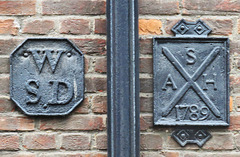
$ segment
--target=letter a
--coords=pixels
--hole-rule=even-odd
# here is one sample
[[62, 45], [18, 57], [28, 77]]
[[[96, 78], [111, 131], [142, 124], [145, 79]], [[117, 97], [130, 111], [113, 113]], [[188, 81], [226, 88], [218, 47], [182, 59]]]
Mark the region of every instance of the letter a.
[[177, 89], [177, 87], [174, 81], [173, 80], [172, 76], [170, 75], [172, 74], [168, 74], [167, 78], [162, 88], [162, 90], [166, 90], [167, 88], [167, 86], [172, 86], [172, 89], [175, 90]]

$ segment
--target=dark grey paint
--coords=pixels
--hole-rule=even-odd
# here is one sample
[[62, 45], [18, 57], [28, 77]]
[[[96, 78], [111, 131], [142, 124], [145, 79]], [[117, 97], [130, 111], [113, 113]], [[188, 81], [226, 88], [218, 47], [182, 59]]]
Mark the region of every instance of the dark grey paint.
[[138, 9], [137, 0], [107, 0], [107, 25], [108, 31], [107, 42], [108, 72], [108, 157], [139, 157], [139, 93], [139, 66], [138, 59], [139, 61], [138, 46]]
[[[178, 37], [166, 38], [154, 38], [153, 42], [154, 52], [153, 56], [154, 66], [154, 125], [194, 125], [217, 126], [229, 126], [229, 43], [228, 38], [221, 38], [205, 37], [210, 31], [208, 26], [201, 21], [195, 23], [191, 22], [189, 23], [183, 20], [182, 20], [173, 27], [173, 31], [176, 31], [183, 24], [188, 27], [187, 31], [183, 29], [184, 33], [178, 33]], [[197, 25], [198, 27], [200, 22], [202, 28], [207, 30], [202, 31], [202, 35], [197, 36], [195, 29]], [[195, 34], [190, 35], [191, 32]]]
[[13, 51], [10, 57], [10, 91], [11, 99], [28, 115], [44, 115], [48, 116], [63, 115], [69, 114], [83, 99], [84, 93], [84, 60], [82, 52], [71, 42], [69, 40], [60, 38], [31, 38], [26, 40]]
[[204, 129], [203, 128], [199, 128], [193, 127], [191, 128], [180, 128], [176, 130], [172, 133], [172, 137], [183, 147], [188, 143], [196, 144], [200, 147], [202, 147], [205, 143], [208, 140], [212, 137], [210, 133]]

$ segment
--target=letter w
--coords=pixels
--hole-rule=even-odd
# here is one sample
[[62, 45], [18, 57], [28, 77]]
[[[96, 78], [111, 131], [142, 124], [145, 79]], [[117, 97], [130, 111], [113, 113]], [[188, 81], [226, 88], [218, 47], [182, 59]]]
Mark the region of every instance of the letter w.
[[[50, 65], [52, 71], [54, 74], [57, 65], [61, 56], [61, 54], [65, 51], [61, 50], [53, 51], [56, 53], [57, 51], [57, 57], [55, 58], [54, 59], [51, 52], [54, 50], [41, 50], [43, 51], [35, 50], [30, 50], [31, 53], [32, 51], [33, 57], [38, 68], [40, 73], [41, 73], [42, 69], [46, 59], [46, 57]], [[38, 54], [41, 52], [43, 53], [43, 56], [42, 57]]]

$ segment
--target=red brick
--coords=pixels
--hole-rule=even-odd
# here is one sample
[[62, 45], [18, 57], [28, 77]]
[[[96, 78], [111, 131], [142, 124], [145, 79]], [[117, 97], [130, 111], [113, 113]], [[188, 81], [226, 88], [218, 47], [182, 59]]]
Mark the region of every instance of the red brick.
[[239, 152], [227, 152], [211, 153], [212, 152], [207, 153], [201, 152], [202, 153], [198, 152], [197, 153], [195, 152], [187, 152], [189, 153], [185, 153], [183, 157], [201, 157], [199, 156], [204, 157], [239, 157]]
[[33, 133], [35, 134], [25, 134], [23, 138], [23, 147], [27, 149], [34, 150], [43, 150], [56, 149], [56, 141], [55, 136], [57, 135], [53, 134], [39, 134]]
[[10, 55], [10, 53], [24, 40], [14, 39], [0, 39], [0, 55]]
[[140, 97], [140, 111], [143, 112], [153, 112], [153, 98], [151, 97]]
[[22, 33], [27, 34], [37, 34], [44, 35], [50, 33], [52, 30], [53, 32], [54, 26], [54, 21], [48, 20], [31, 20], [29, 21], [24, 21], [24, 25]]
[[215, 19], [203, 18], [205, 19], [202, 19], [212, 30], [211, 34], [214, 35], [230, 35], [232, 34], [233, 24], [232, 20], [230, 19], [217, 19], [213, 18]]
[[95, 19], [95, 34], [104, 34], [104, 36], [107, 32], [106, 23], [106, 19]]
[[0, 150], [18, 150], [19, 148], [19, 135], [15, 134], [5, 134], [1, 133], [0, 136]]
[[75, 34], [75, 35], [79, 34], [81, 35], [86, 34], [90, 34], [91, 30], [90, 29], [90, 21], [85, 19], [65, 19], [67, 20], [63, 20], [61, 23], [60, 33], [63, 34]]
[[94, 96], [92, 100], [92, 111], [95, 113], [107, 113], [107, 96]]
[[103, 57], [105, 58], [96, 58], [95, 67], [95, 71], [99, 73], [106, 73], [107, 71], [107, 58]]
[[7, 76], [3, 76], [5, 77], [0, 77], [0, 94], [5, 95], [9, 94], [9, 77]]
[[107, 135], [105, 134], [98, 134], [96, 137], [96, 145], [97, 149], [104, 150], [108, 149], [107, 148]]
[[0, 156], [3, 157], [35, 157], [37, 156], [33, 153], [23, 153], [15, 152], [17, 153], [13, 152], [9, 153], [10, 152], [0, 152]]
[[70, 150], [85, 150], [90, 149], [91, 142], [91, 138], [90, 135], [86, 135], [72, 134], [67, 134], [62, 136], [62, 144], [61, 149]]
[[102, 39], [73, 39], [74, 42], [80, 49], [84, 54], [92, 55], [94, 54], [101, 55], [105, 55], [106, 53], [106, 40]]
[[91, 58], [86, 56], [84, 56], [84, 61], [85, 67], [84, 65], [85, 71], [85, 73], [89, 73], [88, 72], [91, 62]]
[[179, 1], [177, 0], [144, 0], [139, 0], [139, 13], [142, 14], [161, 15], [169, 15], [178, 14], [180, 12], [179, 5]]
[[153, 72], [153, 59], [151, 58], [142, 58], [141, 56], [140, 61], [140, 73], [148, 73], [152, 74]]
[[148, 93], [152, 93], [153, 91], [153, 82], [152, 78], [140, 78], [140, 92]]
[[158, 150], [162, 149], [162, 144], [163, 140], [161, 136], [162, 135], [156, 134], [141, 134], [140, 139], [140, 144], [141, 150]]
[[161, 27], [162, 29], [162, 24], [161, 20], [153, 19], [140, 19], [139, 22], [139, 34], [142, 35], [160, 35], [162, 34]]
[[[12, 19], [7, 19], [5, 20], [0, 20], [0, 34], [6, 34], [17, 35], [19, 27], [18, 29], [18, 27], [16, 23], [17, 22]], [[0, 4], [1, 6], [1, 1]]]
[[99, 92], [106, 91], [107, 87], [107, 82], [106, 78], [94, 77], [86, 77], [85, 80], [85, 91], [88, 92], [94, 92], [101, 91]]
[[8, 68], [10, 67], [9, 58], [0, 58], [0, 66], [1, 64], [0, 69], [0, 73], [9, 73], [10, 69]]
[[43, 130], [102, 130], [106, 127], [105, 124], [105, 117], [103, 116], [95, 116], [89, 115], [85, 116], [81, 115], [77, 115], [75, 116], [61, 117], [57, 117], [49, 119], [48, 118], [40, 120], [40, 129]]
[[223, 134], [212, 134], [212, 138], [207, 141], [205, 145], [204, 143], [203, 149], [214, 150], [230, 150], [234, 149], [234, 145], [233, 136], [231, 133], [225, 133]]
[[5, 1], [0, 1], [0, 14], [3, 15], [33, 15], [35, 14], [36, 0], [7, 0]]
[[153, 127], [153, 117], [151, 116], [141, 116], [140, 119], [140, 129], [141, 131], [146, 130], [144, 131], [148, 130], [148, 129]]
[[80, 15], [78, 14], [85, 15], [94, 15], [105, 14], [106, 2], [101, 0], [86, 1], [72, 0], [45, 0], [42, 2], [42, 6], [43, 14], [47, 14], [60, 15], [64, 14], [69, 15]]
[[144, 39], [140, 38], [139, 43], [139, 50], [141, 54], [152, 54], [153, 49], [152, 44], [152, 39]]
[[230, 130], [234, 130], [239, 131], [240, 129], [240, 115], [231, 115], [230, 118], [230, 125], [228, 129]]
[[163, 153], [165, 157], [179, 157], [179, 152], [165, 152]]
[[15, 105], [10, 99], [2, 97], [1, 99], [0, 97], [0, 111], [1, 113], [8, 112], [13, 112], [15, 107]]
[[209, 11], [216, 14], [219, 12], [217, 11], [224, 12], [240, 12], [240, 5], [239, 1], [220, 0], [210, 0], [212, 1], [206, 0], [197, 1], [195, 0], [183, 0], [182, 3], [183, 9], [184, 7], [183, 14], [207, 14], [208, 12]]
[[34, 130], [34, 122], [33, 118], [20, 117], [2, 116], [0, 118], [0, 130], [11, 131], [29, 131]]
[[39, 154], [39, 156], [37, 157], [107, 157], [107, 153], [63, 153], [65, 152], [58, 153], [54, 153], [46, 152], [48, 153], [43, 153]]
[[74, 111], [76, 113], [86, 114], [89, 113], [90, 103], [89, 105], [89, 100], [86, 96], [83, 101], [83, 103], [82, 101]]
[[233, 93], [239, 93], [240, 91], [240, 77], [239, 76], [231, 75], [230, 76], [230, 88]]

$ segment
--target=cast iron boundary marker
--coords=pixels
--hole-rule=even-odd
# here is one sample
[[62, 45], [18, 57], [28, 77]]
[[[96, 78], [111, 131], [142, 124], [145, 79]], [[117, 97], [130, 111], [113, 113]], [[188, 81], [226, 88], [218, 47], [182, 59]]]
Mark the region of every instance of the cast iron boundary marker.
[[139, 122], [139, 69], [138, 38], [138, 0], [107, 0], [107, 33], [108, 31], [107, 40], [107, 62], [108, 72], [107, 76], [108, 86], [108, 125], [108, 157], [139, 157], [139, 129], [140, 131]]

